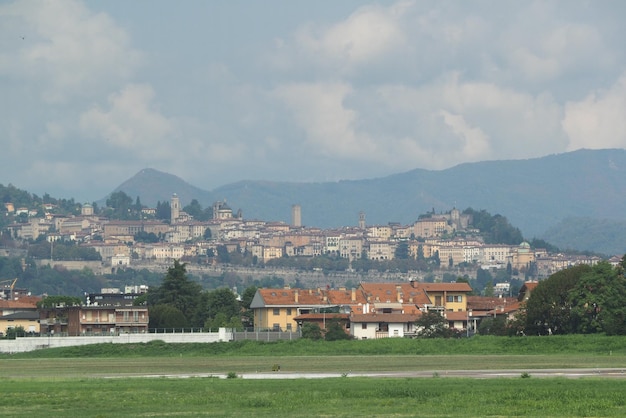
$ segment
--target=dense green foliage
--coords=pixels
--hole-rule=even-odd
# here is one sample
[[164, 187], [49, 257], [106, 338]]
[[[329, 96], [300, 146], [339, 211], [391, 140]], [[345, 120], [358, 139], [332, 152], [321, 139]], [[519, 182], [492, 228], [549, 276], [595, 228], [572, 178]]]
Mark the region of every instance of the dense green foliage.
[[323, 337], [322, 331], [319, 325], [315, 323], [307, 322], [302, 325], [301, 334], [302, 332], [302, 338], [304, 339], [317, 340], [321, 340]]
[[[243, 328], [244, 322], [249, 325], [250, 317], [249, 313], [242, 319], [242, 303], [237, 300], [233, 292], [228, 288], [223, 287], [210, 291], [204, 291], [201, 285], [189, 278], [186, 273], [185, 265], [176, 260], [173, 266], [169, 268], [160, 286], [150, 289], [145, 299], [150, 309], [150, 328], [188, 328], [186, 327], [212, 329], [222, 327], [239, 329]], [[248, 291], [245, 302], [248, 308], [254, 294]]]
[[37, 302], [37, 308], [54, 308], [58, 306], [63, 306], [67, 307], [76, 306], [80, 306], [83, 302], [83, 300], [77, 297], [69, 296], [58, 296], [54, 295], [44, 297], [41, 301]]
[[415, 324], [418, 330], [417, 333], [418, 337], [423, 338], [449, 338], [458, 336], [456, 330], [449, 328], [446, 319], [439, 313], [433, 311], [429, 311], [422, 314], [416, 322]]
[[324, 335], [325, 340], [327, 341], [350, 340], [352, 337], [345, 330], [341, 323], [338, 319], [331, 318], [327, 322], [326, 327], [326, 331]]
[[96, 275], [91, 269], [69, 270], [59, 266], [51, 267], [47, 265], [38, 267], [32, 258], [6, 257], [0, 257], [0, 277], [7, 278], [17, 278], [17, 287], [26, 288], [34, 294], [83, 296], [85, 292], [89, 293], [98, 292], [105, 287], [121, 288], [126, 285], [136, 285], [145, 284], [151, 286], [158, 286], [163, 278], [162, 273], [152, 272], [145, 269], [137, 270], [129, 268], [125, 269], [116, 269], [112, 274]]
[[82, 247], [73, 242], [55, 242], [52, 244], [46, 241], [42, 241], [29, 245], [28, 250], [28, 256], [37, 259], [70, 260], [101, 261], [102, 259], [101, 255], [93, 248]]
[[472, 215], [472, 226], [480, 230], [485, 242], [489, 244], [497, 244], [518, 245], [524, 240], [521, 231], [517, 228], [513, 227], [504, 216], [498, 214], [492, 215], [484, 210], [477, 211], [469, 207], [462, 213]]
[[525, 321], [525, 334], [532, 335], [564, 334], [571, 333], [589, 333], [626, 334], [626, 309], [623, 302], [626, 298], [626, 278], [623, 271], [626, 266], [626, 255], [616, 269], [606, 262], [601, 262], [593, 267], [582, 265], [559, 271], [537, 285], [526, 304], [526, 308], [523, 317]]

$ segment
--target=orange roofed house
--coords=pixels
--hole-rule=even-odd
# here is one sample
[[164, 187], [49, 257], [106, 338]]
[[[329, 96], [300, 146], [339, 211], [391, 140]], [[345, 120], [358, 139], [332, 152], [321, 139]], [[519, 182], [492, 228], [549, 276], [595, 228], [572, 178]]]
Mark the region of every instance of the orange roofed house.
[[[450, 327], [464, 330], [467, 326], [467, 295], [473, 289], [466, 283], [445, 283], [435, 284], [411, 282], [401, 283], [363, 283], [356, 289], [347, 290], [343, 288], [337, 289], [258, 289], [251, 304], [254, 314], [254, 324], [256, 329], [295, 330], [304, 322], [315, 322], [325, 329], [325, 322], [330, 318], [338, 318], [344, 325], [346, 332], [359, 339], [399, 337], [416, 333], [415, 323], [423, 311], [434, 310], [440, 312], [448, 321]], [[336, 308], [333, 314], [329, 313], [330, 306]]]
[[284, 288], [282, 289], [258, 289], [250, 305], [254, 312], [254, 325], [256, 329], [267, 329], [287, 331], [296, 330], [298, 326], [297, 316], [321, 313], [323, 321], [325, 311], [332, 307], [343, 306], [344, 308], [366, 303], [360, 292], [355, 289], [348, 290], [343, 288], [338, 290], [328, 289], [298, 289]]

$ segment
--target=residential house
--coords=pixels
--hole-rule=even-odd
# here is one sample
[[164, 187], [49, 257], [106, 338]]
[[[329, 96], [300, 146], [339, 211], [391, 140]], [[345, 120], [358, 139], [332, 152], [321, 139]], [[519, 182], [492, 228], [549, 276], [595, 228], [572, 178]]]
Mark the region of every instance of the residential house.
[[417, 331], [416, 322], [422, 313], [407, 314], [397, 313], [385, 313], [381, 314], [375, 313], [367, 314], [354, 314], [350, 316], [350, 334], [356, 339], [376, 339], [381, 338], [404, 337], [413, 334]]
[[83, 335], [107, 335], [125, 333], [143, 333], [148, 331], [149, 316], [147, 306], [92, 306], [84, 306], [60, 307], [40, 310], [40, 317], [41, 333], [76, 336]]
[[42, 298], [25, 296], [26, 297], [19, 297], [18, 300], [0, 300], [0, 333], [6, 333], [8, 329], [13, 328], [22, 327], [28, 333], [40, 333], [37, 308], [36, 303]]

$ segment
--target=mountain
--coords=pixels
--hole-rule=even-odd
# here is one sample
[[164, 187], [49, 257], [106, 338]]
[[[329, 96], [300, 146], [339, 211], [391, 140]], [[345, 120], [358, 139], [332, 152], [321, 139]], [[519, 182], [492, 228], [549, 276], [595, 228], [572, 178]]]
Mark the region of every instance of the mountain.
[[[212, 193], [201, 189], [186, 182], [177, 176], [159, 171], [151, 168], [147, 168], [142, 170], [135, 175], [118, 186], [113, 192], [122, 191], [134, 199], [138, 196], [143, 204], [151, 207], [155, 207], [158, 201], [164, 202], [169, 201], [174, 193], [178, 195], [183, 206], [190, 203], [192, 199], [196, 199], [200, 202], [213, 202], [214, 200]], [[104, 198], [97, 204], [102, 204], [107, 200]]]
[[363, 180], [316, 183], [302, 183], [255, 181], [243, 181], [223, 186], [210, 192], [199, 189], [174, 176], [149, 169], [144, 170], [117, 188], [132, 197], [139, 196], [144, 204], [155, 205], [157, 200], [166, 201], [176, 192], [185, 206], [194, 197], [205, 207], [220, 199], [226, 199], [233, 209], [241, 208], [246, 219], [280, 220], [290, 222], [292, 204], [299, 204], [302, 209], [302, 221], [306, 226], [331, 227], [357, 224], [359, 211], [365, 212], [367, 224], [385, 224], [389, 222], [413, 223], [420, 214], [433, 210], [438, 212], [471, 207], [477, 210], [484, 209], [491, 213], [506, 216], [512, 224], [520, 228], [526, 238], [541, 237], [545, 231], [567, 218], [584, 218], [612, 220], [626, 220], [626, 150], [620, 149], [601, 150], [582, 150], [532, 159], [492, 161], [462, 164], [445, 170], [429, 170], [417, 169], [385, 177]]
[[626, 220], [614, 221], [603, 219], [579, 218], [567, 218], [547, 230], [543, 235], [543, 239], [561, 249], [574, 249], [599, 253], [609, 255], [621, 255], [626, 254]]

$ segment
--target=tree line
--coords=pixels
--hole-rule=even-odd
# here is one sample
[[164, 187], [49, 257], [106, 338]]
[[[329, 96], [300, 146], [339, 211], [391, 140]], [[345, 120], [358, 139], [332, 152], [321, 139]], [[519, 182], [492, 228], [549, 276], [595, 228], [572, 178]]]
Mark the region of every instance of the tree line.
[[603, 261], [593, 266], [579, 265], [557, 272], [537, 284], [515, 319], [504, 323], [504, 318], [498, 318], [498, 323], [490, 324], [495, 327], [488, 333], [495, 334], [526, 335], [591, 334], [601, 333], [609, 335], [626, 335], [626, 278], [625, 274], [626, 264], [626, 254], [615, 268], [610, 263]]

